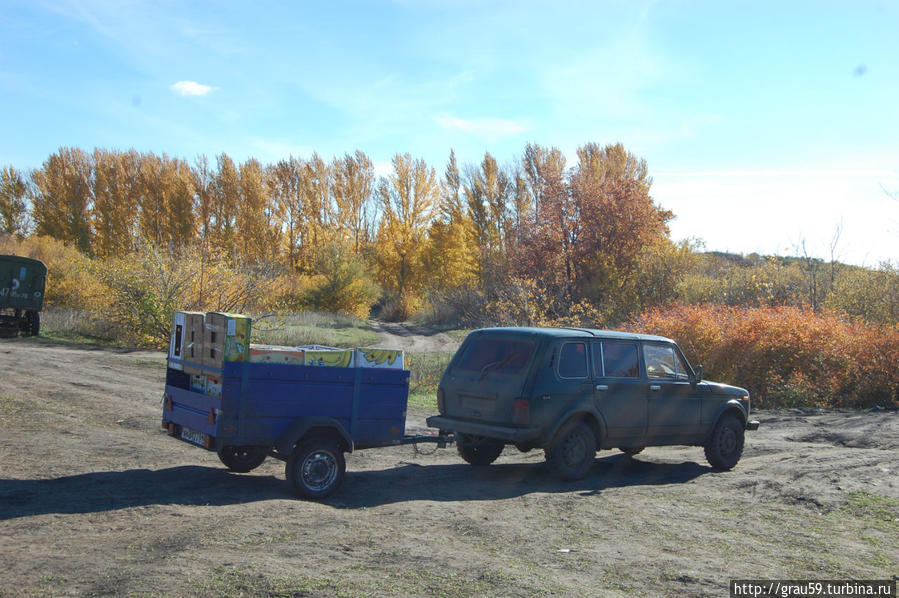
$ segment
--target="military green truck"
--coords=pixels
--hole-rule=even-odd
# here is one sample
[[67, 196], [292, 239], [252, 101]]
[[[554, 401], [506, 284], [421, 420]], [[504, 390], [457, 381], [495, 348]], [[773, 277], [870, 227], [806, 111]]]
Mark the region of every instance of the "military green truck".
[[4, 336], [15, 336], [19, 334], [37, 336], [40, 330], [40, 314], [43, 304], [47, 272], [46, 266], [39, 260], [25, 257], [9, 255], [0, 255], [0, 333]]

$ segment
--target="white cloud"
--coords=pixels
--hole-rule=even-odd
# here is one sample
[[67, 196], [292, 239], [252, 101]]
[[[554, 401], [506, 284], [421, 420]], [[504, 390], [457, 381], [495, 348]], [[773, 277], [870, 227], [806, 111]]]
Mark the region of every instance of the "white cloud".
[[179, 81], [170, 86], [170, 89], [184, 96], [204, 96], [216, 89], [216, 88], [193, 81], [182, 80], [184, 81]]
[[508, 137], [516, 136], [529, 131], [533, 128], [526, 122], [494, 118], [466, 119], [447, 114], [442, 114], [436, 118], [437, 123], [448, 130], [462, 131], [489, 141], [494, 141]]

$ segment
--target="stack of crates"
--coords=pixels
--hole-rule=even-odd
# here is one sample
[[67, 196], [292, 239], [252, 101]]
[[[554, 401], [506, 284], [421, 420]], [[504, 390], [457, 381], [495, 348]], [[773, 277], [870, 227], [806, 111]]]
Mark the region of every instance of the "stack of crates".
[[[169, 357], [186, 362], [203, 365], [204, 332], [205, 314], [201, 312], [178, 311], [174, 314], [172, 331], [170, 341]], [[189, 373], [189, 365], [176, 364], [176, 369], [183, 369]]]
[[251, 318], [238, 314], [215, 312], [199, 312], [179, 311], [174, 313], [170, 344], [169, 357], [175, 359], [171, 363], [171, 368], [181, 370], [191, 376], [191, 390], [212, 396], [221, 397], [222, 376], [209, 374], [203, 367], [221, 369], [226, 361], [249, 361], [250, 349]]

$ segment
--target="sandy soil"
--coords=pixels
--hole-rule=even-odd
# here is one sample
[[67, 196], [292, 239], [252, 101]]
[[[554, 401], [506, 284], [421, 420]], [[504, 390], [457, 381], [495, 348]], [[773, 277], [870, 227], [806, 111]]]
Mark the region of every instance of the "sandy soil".
[[[250, 475], [230, 474], [213, 454], [169, 438], [159, 428], [165, 364], [163, 354], [62, 346], [31, 339], [2, 339], [0, 351], [0, 596], [223, 596], [726, 596], [729, 579], [886, 579], [899, 575], [899, 415], [895, 412], [759, 412], [762, 429], [749, 435], [743, 460], [732, 473], [712, 472], [699, 448], [652, 448], [631, 459], [616, 451], [600, 452], [590, 476], [577, 483], [561, 483], [544, 470], [541, 450], [523, 454], [509, 448], [493, 466], [477, 469], [462, 463], [453, 449], [437, 450], [428, 445], [360, 451], [348, 457], [348, 477], [337, 495], [320, 504], [293, 499], [284, 480], [283, 463], [270, 459]], [[422, 426], [426, 412], [410, 412], [410, 429]]]

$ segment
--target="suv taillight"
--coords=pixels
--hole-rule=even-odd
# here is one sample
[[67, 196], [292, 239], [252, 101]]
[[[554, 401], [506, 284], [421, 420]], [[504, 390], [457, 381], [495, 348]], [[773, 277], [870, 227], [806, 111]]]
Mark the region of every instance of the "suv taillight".
[[529, 424], [530, 417], [529, 412], [529, 400], [522, 398], [514, 400], [513, 407], [513, 424], [525, 425]]
[[437, 405], [439, 414], [443, 415], [445, 412], [445, 407], [444, 392], [442, 388], [438, 388], [437, 395]]

